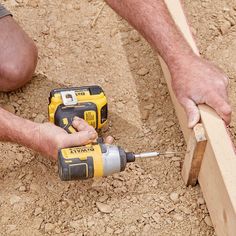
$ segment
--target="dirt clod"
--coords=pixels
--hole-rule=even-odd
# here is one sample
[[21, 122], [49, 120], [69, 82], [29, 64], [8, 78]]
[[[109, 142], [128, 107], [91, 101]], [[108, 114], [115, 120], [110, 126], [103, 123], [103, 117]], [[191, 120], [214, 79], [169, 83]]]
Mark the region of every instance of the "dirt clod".
[[149, 72], [150, 71], [146, 68], [143, 67], [141, 68], [137, 71], [137, 75], [144, 76], [148, 74]]
[[201, 205], [205, 204], [205, 200], [202, 198], [198, 198], [197, 201], [198, 204]]
[[54, 230], [55, 229], [55, 225], [51, 223], [47, 223], [46, 222], [45, 227], [44, 229], [46, 233]]
[[13, 205], [21, 201], [21, 197], [17, 196], [18, 195], [14, 195], [10, 197], [10, 204]]
[[8, 111], [9, 112], [13, 113], [14, 114], [15, 113], [15, 109], [14, 106], [13, 106], [9, 104], [3, 104], [5, 105], [1, 105], [1, 109], [2, 108]]
[[170, 199], [174, 202], [176, 203], [179, 199], [179, 194], [175, 192], [172, 192], [170, 195]]
[[35, 117], [34, 122], [39, 123], [43, 123], [46, 119], [46, 118], [43, 114], [39, 114]]
[[103, 213], [111, 213], [112, 211], [112, 207], [110, 205], [100, 202], [96, 202], [96, 205], [99, 211], [101, 211]]
[[208, 216], [207, 215], [204, 219], [205, 222], [208, 226], [213, 227], [213, 225], [210, 217]]

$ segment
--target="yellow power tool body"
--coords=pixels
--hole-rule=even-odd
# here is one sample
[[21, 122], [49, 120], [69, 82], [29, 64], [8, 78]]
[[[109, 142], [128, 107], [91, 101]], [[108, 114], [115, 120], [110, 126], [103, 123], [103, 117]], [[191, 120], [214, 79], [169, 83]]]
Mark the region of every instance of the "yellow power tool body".
[[81, 118], [85, 120], [92, 126], [97, 130], [101, 129], [107, 122], [108, 110], [107, 103], [107, 99], [104, 92], [100, 86], [93, 85], [95, 86], [89, 86], [66, 88], [53, 89], [50, 93], [48, 110], [49, 116], [49, 121], [60, 127], [65, 129], [69, 133], [73, 133], [75, 131], [72, 125], [73, 118], [76, 116]]
[[85, 146], [61, 149], [59, 152], [58, 167], [59, 165], [59, 174], [60, 178], [64, 181], [86, 179], [96, 177], [106, 176], [123, 171], [124, 171], [127, 163], [135, 161], [135, 155], [129, 152], [125, 152], [122, 148], [114, 145], [110, 145], [102, 143], [98, 143]]
[[[106, 176], [123, 171], [124, 171], [127, 163], [130, 162], [134, 162], [136, 158], [145, 158], [163, 155], [162, 153], [154, 152], [135, 154], [131, 152], [125, 152], [120, 146], [104, 144], [99, 137], [96, 143], [84, 146], [59, 149], [58, 156], [59, 177], [64, 181], [86, 179], [96, 177]], [[49, 120], [65, 130], [69, 133], [73, 133], [77, 131], [72, 126], [73, 117], [77, 116], [85, 120], [96, 129], [101, 129], [106, 124], [108, 113], [106, 96], [100, 86], [86, 86], [85, 87], [63, 88], [52, 90], [50, 94], [48, 112], [49, 110]]]

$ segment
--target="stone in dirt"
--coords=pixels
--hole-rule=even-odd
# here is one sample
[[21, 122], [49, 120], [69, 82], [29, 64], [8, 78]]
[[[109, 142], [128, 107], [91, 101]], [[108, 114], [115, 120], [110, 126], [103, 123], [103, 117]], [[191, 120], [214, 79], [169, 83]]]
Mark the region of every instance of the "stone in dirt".
[[159, 222], [160, 224], [161, 217], [159, 213], [156, 213], [152, 215], [153, 220], [158, 224]]
[[46, 223], [45, 226], [45, 232], [49, 232], [54, 230], [55, 229], [55, 225], [51, 223]]
[[15, 113], [15, 109], [12, 105], [8, 104], [3, 104], [5, 105], [1, 105], [1, 107], [9, 112], [10, 112], [14, 114]]
[[221, 33], [224, 35], [228, 32], [231, 26], [231, 23], [228, 21], [224, 21], [220, 28]]
[[170, 199], [174, 202], [176, 203], [179, 199], [179, 194], [175, 192], [172, 192], [170, 195]]
[[106, 226], [106, 233], [111, 234], [109, 235], [113, 235], [114, 231], [113, 229], [108, 226], [107, 228]]
[[99, 211], [103, 213], [107, 213], [107, 214], [111, 213], [113, 209], [112, 208], [112, 207], [107, 204], [99, 202], [96, 202], [96, 205]]
[[77, 230], [81, 229], [81, 221], [79, 220], [75, 221], [70, 222], [70, 226], [75, 229], [79, 229]]
[[203, 198], [198, 198], [197, 201], [198, 205], [202, 205], [206, 203], [205, 202]]
[[180, 210], [187, 215], [191, 214], [192, 210], [191, 212], [191, 209], [181, 206], [180, 205], [179, 210]]
[[19, 196], [15, 195], [13, 195], [10, 199], [10, 204], [13, 205], [19, 202], [21, 199]]
[[113, 233], [119, 235], [123, 233], [123, 230], [122, 229], [118, 229]]
[[213, 227], [213, 225], [210, 217], [208, 216], [207, 215], [204, 219], [205, 223], [210, 227]]
[[43, 221], [43, 219], [41, 218], [35, 218], [32, 223], [32, 227], [35, 229], [40, 229], [41, 225]]
[[9, 234], [17, 228], [17, 225], [16, 225], [10, 224], [12, 225], [7, 225], [7, 233], [9, 233]]
[[150, 112], [151, 111], [145, 110], [143, 112], [142, 110], [141, 119], [143, 120], [147, 120], [149, 118]]
[[183, 216], [179, 215], [181, 214], [176, 213], [173, 217], [174, 220], [179, 222], [183, 221]]
[[37, 207], [34, 212], [35, 217], [36, 216], [38, 215], [42, 212], [42, 208], [41, 207]]
[[146, 68], [143, 67], [141, 68], [137, 71], [137, 75], [144, 76], [149, 73], [149, 70]]
[[99, 199], [99, 202], [104, 202], [110, 197], [108, 195], [104, 195], [100, 197], [99, 197], [98, 201]]
[[60, 234], [58, 233], [62, 233], [61, 232], [60, 228], [55, 228], [55, 233]]
[[95, 222], [92, 220], [88, 220], [87, 223], [87, 225], [89, 228], [93, 226], [94, 224], [95, 226]]
[[170, 128], [171, 127], [175, 125], [176, 124], [172, 121], [169, 121], [165, 122], [166, 127]]
[[39, 114], [35, 117], [34, 122], [39, 123], [43, 123], [45, 121], [46, 117], [42, 114]]
[[19, 191], [21, 192], [25, 192], [27, 190], [25, 186], [20, 186]]

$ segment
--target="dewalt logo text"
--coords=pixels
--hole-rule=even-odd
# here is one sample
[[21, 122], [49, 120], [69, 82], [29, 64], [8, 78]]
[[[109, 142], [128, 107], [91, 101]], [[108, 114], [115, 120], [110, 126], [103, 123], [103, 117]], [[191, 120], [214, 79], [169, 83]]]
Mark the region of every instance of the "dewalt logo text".
[[93, 147], [88, 147], [84, 148], [85, 147], [81, 148], [76, 148], [70, 149], [70, 153], [73, 154], [77, 154], [90, 152], [94, 152], [95, 151]]

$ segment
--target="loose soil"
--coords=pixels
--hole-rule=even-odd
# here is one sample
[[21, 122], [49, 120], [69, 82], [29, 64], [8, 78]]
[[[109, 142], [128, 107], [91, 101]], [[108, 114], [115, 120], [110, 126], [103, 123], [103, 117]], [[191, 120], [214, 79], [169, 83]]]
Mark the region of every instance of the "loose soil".
[[[183, 139], [160, 67], [157, 56], [141, 36], [107, 6], [105, 6], [96, 22], [94, 27], [90, 26], [104, 3], [94, 0], [73, 1], [19, 0], [7, 0], [3, 3], [11, 10], [15, 18], [25, 30], [35, 41], [39, 49], [39, 62], [33, 81], [14, 93], [0, 93], [0, 104], [17, 115], [38, 122], [47, 121], [47, 110], [48, 96], [51, 89], [63, 86], [79, 86], [93, 84], [102, 85], [109, 99], [109, 127], [103, 131], [104, 135], [114, 135], [116, 143], [130, 151], [145, 151], [154, 150], [183, 152], [186, 148]], [[0, 154], [0, 215], [1, 235], [162, 235], [180, 236], [185, 235], [215, 235], [203, 197], [199, 187], [186, 188], [181, 178], [181, 166], [184, 156], [170, 156], [139, 161], [128, 166], [125, 172], [104, 178], [77, 182], [60, 182], [57, 172], [57, 164], [19, 145], [1, 143]], [[231, 80], [231, 97], [234, 101], [236, 48], [235, 5], [232, 1], [194, 1], [186, 0], [185, 4], [202, 54], [216, 62], [229, 73]], [[234, 135], [235, 118], [231, 126]]]

